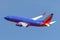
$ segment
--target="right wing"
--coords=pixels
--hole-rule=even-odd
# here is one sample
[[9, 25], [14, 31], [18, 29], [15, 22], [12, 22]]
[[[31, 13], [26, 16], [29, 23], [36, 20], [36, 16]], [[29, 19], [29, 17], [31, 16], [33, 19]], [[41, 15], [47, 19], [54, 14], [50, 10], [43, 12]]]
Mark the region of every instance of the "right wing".
[[35, 20], [39, 20], [38, 19], [43, 17], [45, 15], [45, 11], [43, 14], [34, 18], [31, 19]]

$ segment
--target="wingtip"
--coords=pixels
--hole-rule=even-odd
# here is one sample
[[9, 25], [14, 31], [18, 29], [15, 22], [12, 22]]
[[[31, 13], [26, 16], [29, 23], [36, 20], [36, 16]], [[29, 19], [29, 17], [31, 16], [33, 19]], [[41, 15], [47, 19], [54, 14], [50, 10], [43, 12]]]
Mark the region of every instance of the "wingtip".
[[41, 15], [45, 15], [47, 13], [45, 12]]

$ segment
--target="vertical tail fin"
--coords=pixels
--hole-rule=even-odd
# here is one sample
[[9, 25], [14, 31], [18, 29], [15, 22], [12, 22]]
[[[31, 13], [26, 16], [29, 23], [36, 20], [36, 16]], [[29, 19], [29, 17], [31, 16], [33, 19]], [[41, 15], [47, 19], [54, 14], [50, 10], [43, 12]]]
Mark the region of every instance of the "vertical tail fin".
[[43, 24], [44, 24], [48, 26], [49, 26], [50, 23], [53, 16], [53, 13], [52, 13], [44, 20]]

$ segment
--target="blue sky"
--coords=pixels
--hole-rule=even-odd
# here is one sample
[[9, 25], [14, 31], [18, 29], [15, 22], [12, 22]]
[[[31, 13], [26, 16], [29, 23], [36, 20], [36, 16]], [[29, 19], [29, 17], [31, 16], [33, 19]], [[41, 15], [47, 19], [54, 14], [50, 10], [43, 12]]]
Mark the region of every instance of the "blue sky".
[[[60, 17], [59, 19], [60, 13], [60, 0], [0, 0], [0, 40], [60, 40], [60, 28], [59, 23], [60, 25], [60, 19], [59, 21]], [[49, 27], [43, 27], [39, 28], [32, 26], [31, 26], [27, 28], [21, 27], [21, 28], [16, 26], [15, 23], [13, 23], [6, 21], [3, 17], [7, 16], [8, 15], [18, 16], [31, 18], [42, 14], [44, 12], [46, 12], [46, 15], [48, 15], [53, 12], [54, 14], [53, 20], [56, 20], [57, 22]]]

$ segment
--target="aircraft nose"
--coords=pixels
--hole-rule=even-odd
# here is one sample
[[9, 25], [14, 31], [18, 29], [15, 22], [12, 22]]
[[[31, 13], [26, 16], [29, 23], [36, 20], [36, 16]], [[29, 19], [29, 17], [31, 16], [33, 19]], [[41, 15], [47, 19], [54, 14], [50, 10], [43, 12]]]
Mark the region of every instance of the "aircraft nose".
[[8, 20], [8, 17], [4, 17], [4, 19]]

